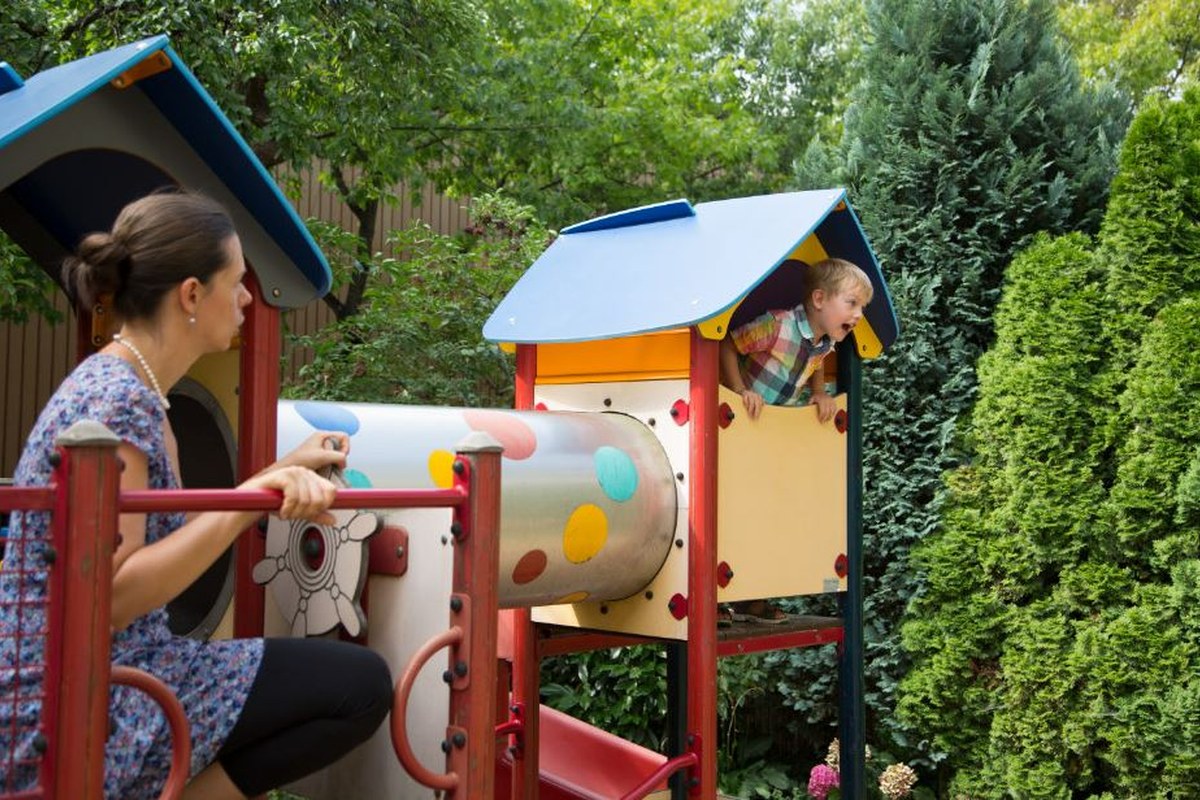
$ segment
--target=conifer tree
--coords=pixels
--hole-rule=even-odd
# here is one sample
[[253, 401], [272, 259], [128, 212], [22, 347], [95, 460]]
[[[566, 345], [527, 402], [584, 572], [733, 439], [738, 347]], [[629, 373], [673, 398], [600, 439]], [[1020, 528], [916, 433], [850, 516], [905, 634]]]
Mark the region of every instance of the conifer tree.
[[[865, 617], [868, 621], [866, 664], [868, 705], [901, 750], [914, 746], [892, 713], [896, 682], [907, 667], [899, 644], [898, 623], [906, 604], [924, 591], [924, 576], [908, 561], [908, 550], [942, 523], [941, 474], [955, 463], [957, 421], [974, 401], [976, 360], [992, 340], [992, 317], [1005, 265], [1038, 231], [1096, 230], [1126, 119], [1117, 95], [1084, 88], [1056, 33], [1054, 9], [1044, 0], [868, 0], [869, 38], [864, 51], [864, 79], [853, 95], [841, 144], [831, 152], [811, 151], [801, 168], [800, 181], [806, 187], [846, 184], [886, 275], [901, 325], [900, 339], [888, 355], [865, 370], [864, 455]], [[791, 680], [803, 681], [802, 669]]]
[[904, 639], [916, 662], [901, 687], [900, 711], [945, 760], [949, 791], [975, 797], [1191, 797], [1200, 792], [1200, 503], [1200, 270], [1200, 194], [1194, 184], [1200, 134], [1200, 92], [1177, 103], [1152, 102], [1131, 126], [1096, 246], [1077, 236], [1041, 240], [1012, 263], [996, 319], [996, 345], [981, 359], [979, 396], [969, 436], [971, 462], [949, 474], [950, 499], [942, 530], [920, 545], [913, 558], [928, 568], [925, 592], [910, 608]]

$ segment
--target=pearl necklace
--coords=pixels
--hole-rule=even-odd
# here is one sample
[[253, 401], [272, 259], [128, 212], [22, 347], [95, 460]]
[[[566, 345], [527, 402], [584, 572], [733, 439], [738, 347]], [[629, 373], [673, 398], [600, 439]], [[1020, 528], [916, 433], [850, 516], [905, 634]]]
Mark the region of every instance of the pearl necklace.
[[152, 387], [158, 396], [159, 402], [163, 409], [168, 410], [171, 406], [165, 394], [162, 390], [158, 380], [142, 353], [132, 342], [118, 334], [113, 334], [113, 341], [127, 348], [135, 358], [149, 379]]

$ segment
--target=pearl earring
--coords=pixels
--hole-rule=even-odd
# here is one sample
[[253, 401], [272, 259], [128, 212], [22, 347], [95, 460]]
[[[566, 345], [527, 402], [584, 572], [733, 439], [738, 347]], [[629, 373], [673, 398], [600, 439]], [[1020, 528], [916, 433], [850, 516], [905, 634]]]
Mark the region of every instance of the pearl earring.
[[196, 323], [196, 319], [194, 316], [190, 316], [188, 320], [189, 324], [190, 324], [194, 325]]

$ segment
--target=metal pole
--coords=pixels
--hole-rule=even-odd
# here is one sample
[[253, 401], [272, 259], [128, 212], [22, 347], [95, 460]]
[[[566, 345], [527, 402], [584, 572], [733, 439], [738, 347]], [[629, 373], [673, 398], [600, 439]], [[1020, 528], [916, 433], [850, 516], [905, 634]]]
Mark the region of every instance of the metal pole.
[[[536, 630], [529, 607], [512, 610], [513, 641], [512, 703], [523, 712], [523, 728], [516, 738], [518, 744], [512, 753], [511, 796], [513, 800], [537, 800], [539, 794], [540, 680], [540, 653]], [[529, 410], [534, 407], [537, 355], [536, 344], [517, 344], [516, 380], [514, 405], [517, 410]]]
[[[282, 347], [279, 311], [263, 301], [263, 290], [251, 273], [245, 282], [253, 297], [252, 303], [247, 306], [241, 336], [239, 377], [238, 462], [239, 481], [248, 478], [273, 462], [276, 454], [276, 408], [280, 386], [279, 365]], [[253, 581], [252, 568], [265, 556], [265, 540], [260, 529], [252, 528], [247, 535], [240, 536], [236, 545], [234, 635], [241, 638], [262, 636], [265, 610], [265, 589]]]
[[843, 641], [839, 649], [839, 684], [840, 785], [842, 797], [854, 800], [862, 797], [865, 789], [865, 741], [863, 664], [864, 660], [863, 614], [862, 481], [862, 393], [861, 360], [851, 337], [838, 347], [838, 388], [847, 394], [847, 556], [848, 560], [847, 591], [839, 597], [843, 628]]
[[498, 628], [498, 596], [501, 445], [487, 433], [473, 432], [459, 447], [454, 469], [456, 485], [469, 489], [468, 503], [456, 508], [451, 529], [454, 539], [454, 559], [449, 624], [463, 628], [463, 640], [450, 650], [450, 709], [447, 733], [447, 768], [461, 777], [452, 797], [462, 800], [494, 796], [495, 762], [496, 659]]
[[121, 467], [115, 451], [121, 440], [99, 422], [79, 421], [58, 437], [54, 480], [59, 489], [53, 514], [53, 538], [56, 554], [51, 565], [52, 586], [46, 659], [46, 695], [56, 698], [53, 718], [44, 713], [48, 743], [47, 762], [52, 772], [47, 796], [83, 800], [103, 798], [104, 748], [107, 737], [111, 639], [112, 560], [116, 542], [118, 497]]
[[690, 385], [689, 531], [688, 622], [687, 675], [688, 699], [687, 710], [688, 748], [699, 756], [698, 766], [692, 775], [691, 796], [709, 799], [716, 797], [717, 782], [716, 765], [716, 701], [717, 655], [716, 641], [717, 503], [718, 342], [705, 337], [693, 326], [690, 339], [691, 380]]

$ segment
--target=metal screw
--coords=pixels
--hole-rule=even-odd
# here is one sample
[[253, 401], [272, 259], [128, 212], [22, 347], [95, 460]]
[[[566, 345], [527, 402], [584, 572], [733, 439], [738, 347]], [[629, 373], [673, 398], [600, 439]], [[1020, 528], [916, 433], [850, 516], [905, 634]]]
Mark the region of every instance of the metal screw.
[[395, 553], [397, 558], [403, 558], [405, 555], [405, 548], [402, 546], [397, 546]]
[[453, 734], [452, 740], [454, 746], [461, 749], [466, 745], [467, 739], [466, 734], [460, 731]]
[[463, 530], [462, 524], [458, 521], [453, 521], [450, 527], [451, 534], [457, 539], [461, 537]]
[[466, 676], [468, 672], [468, 666], [466, 662], [460, 660], [455, 664], [454, 671], [455, 675], [461, 678]]
[[653, 427], [657, 424], [656, 423], [655, 418], [648, 418], [647, 422], [648, 426]]
[[677, 480], [682, 482], [683, 481], [685, 477], [683, 472], [678, 472], [675, 476]]
[[681, 538], [675, 540], [675, 546], [678, 548], [683, 548], [684, 544], [684, 540]]
[[644, 595], [646, 600], [652, 600], [654, 595], [653, 591], [647, 590]]
[[452, 466], [453, 471], [458, 475], [462, 475], [465, 471], [465, 466], [461, 460], [455, 460]]
[[463, 606], [463, 602], [461, 597], [457, 596], [452, 596], [450, 599], [450, 606], [451, 610], [457, 613], [461, 611]]
[[603, 401], [603, 405], [606, 407], [611, 407], [612, 403], [612, 402], [611, 398], [605, 398]]
[[442, 675], [443, 681], [449, 684], [453, 681], [453, 675], [450, 670], [445, 670]]
[[441, 748], [444, 753], [448, 754], [451, 749], [451, 743], [447, 740], [443, 740], [441, 743]]

